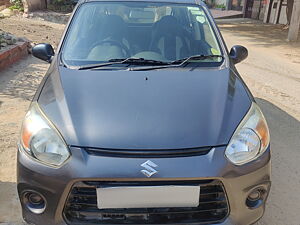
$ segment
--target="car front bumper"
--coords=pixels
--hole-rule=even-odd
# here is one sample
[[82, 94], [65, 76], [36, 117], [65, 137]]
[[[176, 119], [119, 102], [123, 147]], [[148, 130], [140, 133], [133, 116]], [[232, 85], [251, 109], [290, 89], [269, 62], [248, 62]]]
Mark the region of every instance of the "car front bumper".
[[[269, 148], [263, 155], [256, 160], [242, 166], [236, 166], [230, 163], [224, 156], [225, 147], [219, 147], [212, 149], [209, 153], [205, 155], [186, 157], [162, 158], [151, 158], [150, 160], [157, 164], [157, 173], [148, 179], [141, 171], [141, 164], [148, 160], [147, 158], [128, 158], [108, 157], [91, 155], [81, 148], [71, 147], [72, 156], [61, 168], [52, 168], [44, 165], [34, 160], [21, 150], [18, 151], [18, 191], [20, 199], [22, 199], [23, 193], [27, 191], [34, 191], [39, 193], [45, 197], [47, 203], [45, 211], [41, 214], [35, 214], [29, 211], [23, 202], [21, 201], [24, 220], [30, 224], [41, 225], [65, 225], [66, 223], [63, 215], [63, 211], [70, 192], [74, 184], [83, 181], [97, 180], [110, 181], [155, 181], [174, 180], [183, 182], [186, 180], [193, 180], [212, 179], [221, 181], [226, 192], [229, 208], [229, 213], [225, 220], [217, 224], [226, 225], [244, 225], [253, 224], [262, 217], [265, 209], [265, 202], [269, 192], [270, 186], [270, 172], [271, 168]], [[262, 187], [265, 191], [265, 196], [262, 202], [258, 207], [250, 208], [246, 205], [246, 200], [251, 191]]]

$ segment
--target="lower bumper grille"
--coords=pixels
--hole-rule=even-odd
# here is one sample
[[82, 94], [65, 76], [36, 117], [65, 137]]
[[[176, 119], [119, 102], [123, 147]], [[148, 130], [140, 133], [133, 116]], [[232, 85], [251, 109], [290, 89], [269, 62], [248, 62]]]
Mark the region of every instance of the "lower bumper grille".
[[[188, 224], [203, 224], [218, 223], [224, 221], [229, 213], [229, 209], [225, 192], [222, 183], [216, 180], [202, 180], [200, 181], [172, 181], [130, 182], [104, 182], [100, 181], [82, 182], [76, 183], [73, 187], [70, 193], [63, 212], [65, 220], [69, 224]], [[97, 209], [97, 203], [96, 188], [100, 186], [107, 186], [137, 186], [170, 185], [200, 185], [201, 189], [200, 193], [199, 206], [195, 207], [158, 208], [111, 209]]]

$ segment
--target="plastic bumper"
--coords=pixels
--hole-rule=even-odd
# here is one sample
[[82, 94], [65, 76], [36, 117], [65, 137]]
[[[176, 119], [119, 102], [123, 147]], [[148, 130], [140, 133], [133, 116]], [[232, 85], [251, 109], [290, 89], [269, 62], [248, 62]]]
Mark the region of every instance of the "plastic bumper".
[[99, 179], [100, 180], [139, 180], [144, 181], [169, 179], [197, 179], [210, 178], [222, 181], [229, 201], [230, 212], [225, 221], [218, 224], [225, 225], [246, 225], [254, 223], [262, 217], [265, 209], [265, 199], [262, 204], [258, 207], [251, 209], [246, 205], [246, 199], [250, 192], [258, 187], [263, 187], [266, 191], [266, 198], [270, 188], [270, 148], [261, 157], [254, 161], [242, 166], [236, 166], [230, 163], [224, 156], [225, 146], [212, 149], [207, 155], [189, 157], [167, 158], [155, 158], [150, 160], [157, 164], [158, 173], [148, 179], [141, 171], [141, 164], [148, 160], [144, 158], [126, 158], [106, 157], [89, 155], [82, 148], [71, 148], [72, 157], [60, 168], [52, 168], [44, 165], [34, 160], [21, 150], [18, 153], [18, 191], [20, 199], [25, 191], [32, 190], [41, 194], [46, 198], [47, 205], [44, 213], [40, 214], [35, 214], [29, 211], [21, 200], [23, 217], [25, 221], [31, 224], [42, 225], [66, 225], [63, 216], [63, 211], [66, 200], [73, 184], [78, 181]]

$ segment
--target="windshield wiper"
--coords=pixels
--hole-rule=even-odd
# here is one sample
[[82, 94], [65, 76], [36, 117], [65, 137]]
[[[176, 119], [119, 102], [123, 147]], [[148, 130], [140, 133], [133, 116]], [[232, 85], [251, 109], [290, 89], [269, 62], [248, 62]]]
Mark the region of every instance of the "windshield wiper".
[[217, 58], [224, 58], [224, 56], [220, 55], [195, 55], [191, 56], [173, 61], [172, 61], [166, 65], [158, 66], [146, 67], [130, 68], [131, 71], [138, 71], [147, 70], [158, 69], [169, 68], [180, 67], [193, 60], [201, 60]]
[[208, 59], [219, 58], [223, 58], [223, 56], [221, 55], [194, 55], [192, 56], [191, 56], [177, 60], [170, 62], [173, 64], [180, 63], [179, 66], [180, 66], [192, 60], [203, 60]]
[[169, 65], [169, 63], [167, 62], [159, 61], [155, 60], [151, 60], [142, 58], [136, 58], [128, 57], [130, 58], [116, 59], [111, 59], [107, 62], [106, 63], [92, 64], [81, 66], [70, 67], [73, 69], [84, 70], [89, 69], [93, 69], [102, 67], [107, 66], [118, 64], [128, 64], [147, 65]]

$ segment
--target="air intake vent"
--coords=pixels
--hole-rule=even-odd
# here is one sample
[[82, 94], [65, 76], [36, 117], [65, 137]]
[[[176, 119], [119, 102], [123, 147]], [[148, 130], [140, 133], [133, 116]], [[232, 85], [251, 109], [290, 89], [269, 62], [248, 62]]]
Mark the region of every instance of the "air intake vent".
[[209, 151], [213, 148], [209, 147], [205, 147], [201, 148], [180, 149], [164, 150], [155, 150], [157, 149], [149, 150], [133, 150], [111, 149], [89, 148], [85, 148], [85, 149], [89, 154], [94, 155], [106, 156], [115, 157], [120, 157], [141, 158], [153, 158], [160, 157], [158, 158], [166, 157], [170, 158], [171, 157], [185, 157], [199, 155], [204, 155], [209, 153]]

